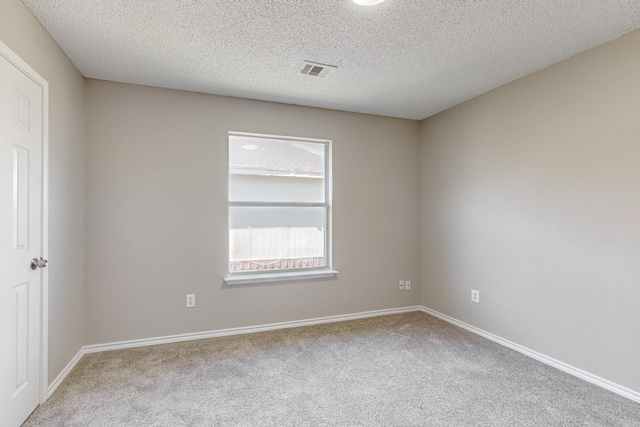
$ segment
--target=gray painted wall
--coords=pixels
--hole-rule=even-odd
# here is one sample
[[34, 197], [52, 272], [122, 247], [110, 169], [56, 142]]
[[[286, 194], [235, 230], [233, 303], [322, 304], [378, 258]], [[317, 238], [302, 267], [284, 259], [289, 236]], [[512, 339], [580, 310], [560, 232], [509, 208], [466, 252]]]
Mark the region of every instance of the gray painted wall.
[[[416, 122], [94, 81], [86, 82], [86, 122], [84, 109], [85, 81], [19, 0], [2, 0], [0, 7], [0, 38], [50, 82], [50, 314], [49, 381], [53, 380], [83, 345], [291, 320], [420, 303], [635, 390], [640, 390], [640, 373], [635, 362], [640, 350], [638, 303], [640, 299], [640, 196], [639, 191], [640, 130], [639, 31], [422, 121], [419, 137]], [[334, 259], [338, 280], [226, 288], [221, 282], [226, 269], [226, 132], [230, 130], [334, 139]], [[414, 291], [401, 293], [395, 286], [399, 278], [414, 280]], [[197, 293], [197, 308], [184, 309], [184, 293]], [[469, 302], [470, 288], [481, 290], [481, 305]], [[85, 124], [88, 134], [85, 177]], [[85, 217], [85, 181], [88, 204]], [[85, 316], [85, 265], [87, 269]]]
[[50, 208], [49, 281], [49, 383], [57, 376], [84, 344], [84, 277], [85, 241], [84, 230], [85, 152], [84, 116], [83, 109], [84, 79], [61, 50], [19, 0], [1, 0], [0, 5], [0, 39], [49, 82], [50, 96], [50, 143], [49, 204]]
[[[426, 306], [627, 387], [640, 391], [640, 315], [640, 30], [622, 38], [565, 61], [423, 121], [421, 131], [422, 303]], [[470, 303], [470, 289], [481, 290], [481, 304]]]
[[[91, 80], [87, 83], [87, 292], [86, 344], [92, 344], [296, 320], [413, 305], [419, 303], [419, 290], [397, 291], [398, 279], [419, 280], [419, 122], [269, 103]], [[334, 267], [341, 272], [335, 280], [227, 287], [222, 282], [227, 270], [227, 169], [228, 131], [234, 131], [333, 139], [333, 243]], [[196, 293], [195, 309], [185, 309], [186, 293]]]

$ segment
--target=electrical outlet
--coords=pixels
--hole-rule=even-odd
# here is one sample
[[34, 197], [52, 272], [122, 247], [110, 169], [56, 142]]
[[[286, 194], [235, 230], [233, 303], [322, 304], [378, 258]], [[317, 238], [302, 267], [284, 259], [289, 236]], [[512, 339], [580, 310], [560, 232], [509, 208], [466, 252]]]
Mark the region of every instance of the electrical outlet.
[[186, 297], [186, 306], [187, 308], [191, 308], [195, 307], [195, 294], [187, 294]]
[[411, 290], [411, 281], [407, 281], [409, 280], [405, 281], [405, 290], [407, 291]]
[[405, 290], [405, 282], [404, 280], [400, 280], [399, 283], [399, 290], [401, 291]]
[[480, 291], [478, 290], [473, 290], [472, 288], [471, 293], [471, 301], [475, 303], [480, 303]]

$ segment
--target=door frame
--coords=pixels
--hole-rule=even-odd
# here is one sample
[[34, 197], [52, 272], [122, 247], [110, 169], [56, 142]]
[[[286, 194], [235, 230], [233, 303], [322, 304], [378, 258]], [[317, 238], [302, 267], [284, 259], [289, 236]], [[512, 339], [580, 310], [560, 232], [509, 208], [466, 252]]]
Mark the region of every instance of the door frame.
[[[41, 88], [42, 92], [42, 198], [41, 236], [42, 254], [43, 259], [49, 259], [49, 86], [47, 81], [4, 43], [0, 39], [0, 54]], [[48, 268], [40, 269], [42, 276], [40, 298], [40, 364], [39, 404], [44, 403], [48, 397], [48, 301], [49, 281]]]

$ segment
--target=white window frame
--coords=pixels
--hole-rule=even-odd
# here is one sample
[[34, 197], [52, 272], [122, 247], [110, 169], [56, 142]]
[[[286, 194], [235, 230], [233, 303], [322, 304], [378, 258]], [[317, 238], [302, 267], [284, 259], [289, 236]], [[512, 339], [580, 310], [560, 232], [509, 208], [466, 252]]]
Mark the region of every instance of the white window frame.
[[[310, 138], [229, 131], [227, 139], [227, 149], [229, 145], [229, 136], [242, 136], [255, 138], [274, 139], [322, 144], [324, 145], [324, 175], [325, 193], [324, 202], [256, 202], [246, 201], [238, 202], [229, 200], [229, 182], [230, 172], [227, 173], [228, 229], [227, 237], [229, 235], [230, 225], [230, 211], [232, 207], [321, 207], [325, 209], [325, 247], [325, 267], [317, 267], [294, 269], [284, 269], [275, 271], [253, 272], [228, 272], [224, 279], [227, 284], [242, 284], [276, 282], [292, 280], [305, 280], [334, 277], [339, 272], [332, 268], [332, 160], [332, 140]], [[230, 263], [230, 241], [227, 241], [227, 269]], [[227, 164], [229, 167], [229, 152], [227, 152]]]

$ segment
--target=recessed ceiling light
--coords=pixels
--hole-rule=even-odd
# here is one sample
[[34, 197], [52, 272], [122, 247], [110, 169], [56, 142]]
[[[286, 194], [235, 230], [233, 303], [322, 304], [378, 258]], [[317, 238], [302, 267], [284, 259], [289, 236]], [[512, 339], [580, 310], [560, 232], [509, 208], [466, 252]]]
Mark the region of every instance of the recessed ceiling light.
[[385, 0], [353, 0], [353, 2], [359, 5], [366, 6], [371, 6], [382, 2]]
[[242, 148], [246, 150], [254, 150], [258, 148], [258, 146], [253, 144], [244, 144], [246, 145], [242, 145]]

